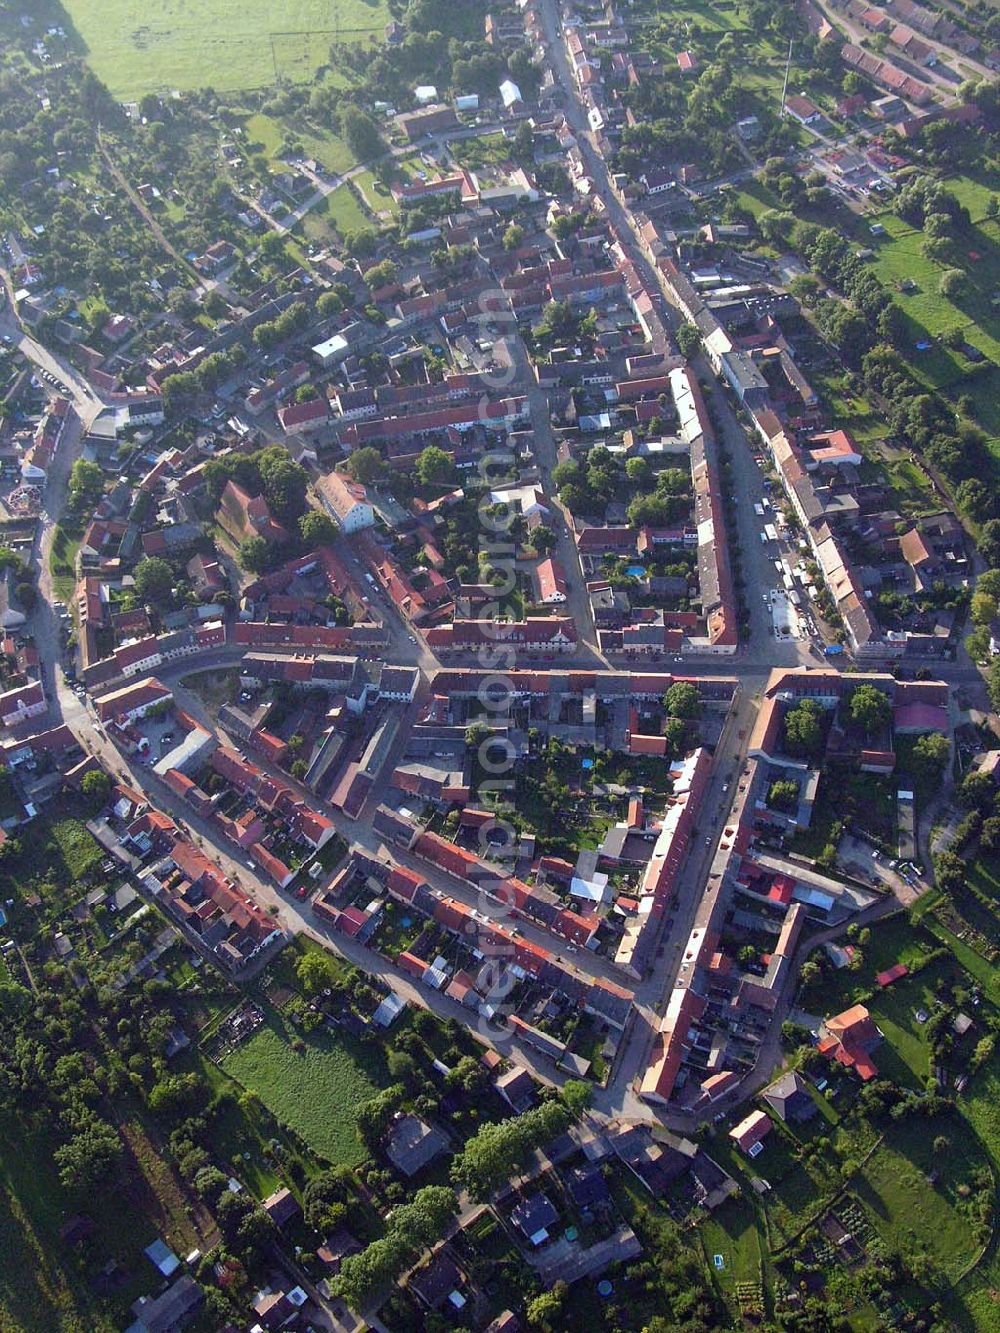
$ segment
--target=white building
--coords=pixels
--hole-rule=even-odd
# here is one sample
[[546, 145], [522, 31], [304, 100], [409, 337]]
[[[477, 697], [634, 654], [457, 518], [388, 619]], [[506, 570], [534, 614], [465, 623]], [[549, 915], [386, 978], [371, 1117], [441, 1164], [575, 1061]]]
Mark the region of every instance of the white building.
[[364, 487], [348, 481], [338, 473], [331, 472], [320, 479], [316, 488], [324, 506], [344, 533], [352, 533], [374, 525], [375, 519], [373, 507], [368, 501]]
[[502, 82], [499, 87], [500, 96], [505, 110], [510, 111], [516, 109], [524, 102], [518, 85], [508, 78]]
[[342, 334], [337, 333], [311, 349], [314, 357], [325, 370], [342, 362], [349, 354], [349, 344]]

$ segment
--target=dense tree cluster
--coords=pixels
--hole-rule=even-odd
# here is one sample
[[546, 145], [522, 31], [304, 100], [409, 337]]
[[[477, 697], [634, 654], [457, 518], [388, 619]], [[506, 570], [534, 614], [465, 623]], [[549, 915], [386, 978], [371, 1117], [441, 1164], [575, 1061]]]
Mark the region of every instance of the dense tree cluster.
[[217, 503], [228, 481], [232, 480], [251, 496], [263, 494], [274, 516], [281, 522], [293, 523], [304, 513], [308, 476], [303, 468], [292, 460], [286, 450], [278, 445], [270, 445], [251, 454], [233, 455], [209, 460], [205, 467], [205, 481], [213, 500]]
[[[463, 24], [451, 0], [412, 0], [398, 11], [403, 37], [397, 45], [381, 47], [376, 53], [356, 43], [336, 43], [330, 52], [333, 63], [351, 71], [366, 101], [387, 100], [396, 105], [405, 105], [415, 83], [426, 82], [428, 72], [433, 70], [435, 86], [443, 97], [448, 91], [494, 95], [497, 86], [508, 74], [530, 90], [539, 78], [526, 51], [518, 49], [506, 58], [484, 41], [481, 10], [470, 5], [468, 21]], [[336, 117], [339, 102], [343, 119], [343, 88], [327, 84], [310, 97], [310, 113]]]
[[446, 1187], [431, 1185], [418, 1190], [410, 1202], [394, 1210], [390, 1216], [385, 1234], [357, 1254], [347, 1257], [343, 1262], [340, 1273], [333, 1283], [334, 1290], [356, 1310], [365, 1310], [374, 1295], [389, 1285], [422, 1249], [439, 1239], [448, 1222], [458, 1209], [454, 1192]]
[[452, 1168], [452, 1180], [468, 1189], [475, 1197], [484, 1198], [500, 1183], [511, 1178], [523, 1166], [532, 1150], [565, 1131], [571, 1122], [572, 1114], [562, 1102], [549, 1101], [526, 1113], [497, 1123], [486, 1124], [466, 1143], [462, 1152], [455, 1157]]
[[984, 433], [970, 422], [957, 417], [952, 406], [939, 396], [929, 394], [913, 377], [899, 355], [890, 348], [882, 345], [874, 347], [862, 360], [862, 374], [866, 387], [882, 401], [893, 433], [920, 454], [955, 487], [955, 498], [960, 507], [976, 521], [993, 519], [997, 513], [996, 489], [988, 488], [979, 478], [989, 474], [991, 465]]
[[803, 699], [797, 705], [786, 712], [784, 719], [784, 745], [789, 754], [797, 757], [815, 758], [819, 755], [823, 740], [822, 711], [820, 705], [811, 699]]

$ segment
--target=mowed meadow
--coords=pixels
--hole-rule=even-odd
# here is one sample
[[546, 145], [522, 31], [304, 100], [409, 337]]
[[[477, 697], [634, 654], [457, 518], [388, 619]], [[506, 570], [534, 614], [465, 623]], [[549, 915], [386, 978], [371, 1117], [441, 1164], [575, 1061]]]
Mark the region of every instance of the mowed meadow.
[[294, 82], [308, 80], [327, 59], [332, 41], [381, 41], [388, 16], [384, 0], [155, 0], [62, 0], [93, 71], [118, 98], [138, 98], [147, 92], [184, 91], [211, 86], [220, 92], [267, 87], [280, 78]]

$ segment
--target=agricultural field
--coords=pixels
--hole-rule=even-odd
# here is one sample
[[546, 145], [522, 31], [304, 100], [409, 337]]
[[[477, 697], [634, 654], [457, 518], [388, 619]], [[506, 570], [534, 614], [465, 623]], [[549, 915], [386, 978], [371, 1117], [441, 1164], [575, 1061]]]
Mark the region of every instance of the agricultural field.
[[278, 7], [270, 0], [209, 0], [198, 6], [183, 0], [161, 0], [155, 7], [138, 0], [66, 0], [65, 6], [88, 61], [96, 73], [117, 97], [139, 98], [147, 92], [187, 91], [210, 86], [221, 92], [268, 87], [279, 80], [303, 83], [327, 61], [331, 42], [381, 40], [388, 14], [383, 0], [286, 0]]
[[356, 1134], [356, 1106], [372, 1097], [388, 1081], [380, 1056], [319, 1031], [301, 1037], [284, 1024], [273, 1010], [268, 1021], [223, 1060], [224, 1071], [257, 1096], [276, 1117], [299, 1133], [313, 1151], [335, 1164], [357, 1165], [366, 1158], [366, 1153]]

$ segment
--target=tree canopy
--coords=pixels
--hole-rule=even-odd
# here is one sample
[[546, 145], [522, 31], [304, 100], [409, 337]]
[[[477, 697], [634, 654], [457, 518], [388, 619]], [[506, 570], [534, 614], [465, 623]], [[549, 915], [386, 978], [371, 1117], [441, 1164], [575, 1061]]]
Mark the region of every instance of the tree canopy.
[[373, 1297], [397, 1277], [400, 1271], [417, 1256], [420, 1250], [437, 1240], [457, 1209], [457, 1198], [448, 1187], [429, 1185], [419, 1190], [410, 1202], [397, 1208], [389, 1215], [386, 1235], [372, 1242], [361, 1251], [344, 1259], [339, 1274], [332, 1284], [335, 1291], [356, 1310], [364, 1309]]
[[148, 557], [137, 563], [134, 573], [136, 595], [144, 602], [161, 603], [170, 598], [174, 585], [174, 576], [170, 563], [159, 557]]
[[367, 485], [379, 479], [385, 472], [385, 465], [381, 455], [378, 450], [370, 446], [366, 446], [353, 452], [347, 463], [347, 470], [356, 482]]
[[696, 719], [701, 713], [701, 700], [699, 691], [695, 685], [686, 681], [676, 681], [667, 691], [663, 700], [664, 706], [668, 714], [672, 717], [685, 720]]
[[327, 515], [315, 510], [310, 510], [300, 517], [298, 525], [301, 537], [305, 545], [311, 550], [330, 544], [336, 539], [338, 530], [333, 520]]
[[950, 755], [950, 741], [946, 735], [939, 733], [928, 733], [918, 737], [912, 748], [912, 765], [918, 778], [928, 786], [941, 778]]
[[417, 458], [415, 469], [418, 480], [425, 485], [434, 485], [447, 484], [453, 481], [457, 475], [454, 463], [445, 451], [432, 445], [425, 448]]
[[882, 731], [888, 724], [892, 716], [892, 704], [887, 695], [881, 690], [869, 683], [856, 687], [851, 696], [849, 706], [850, 721], [859, 726], [870, 736]]
[[452, 1180], [466, 1188], [477, 1198], [485, 1198], [498, 1184], [514, 1175], [524, 1164], [530, 1151], [567, 1130], [573, 1115], [563, 1103], [553, 1101], [545, 1103], [521, 1115], [495, 1123], [484, 1124], [474, 1136], [466, 1142], [464, 1150], [454, 1158], [452, 1169]]
[[785, 714], [785, 747], [789, 754], [798, 757], [816, 757], [819, 752], [823, 736], [821, 722], [822, 710], [819, 704], [810, 699], [802, 699], [800, 703]]
[[104, 486], [104, 475], [97, 463], [81, 458], [74, 462], [70, 475], [70, 501], [76, 507], [88, 502], [94, 502], [100, 497]]

